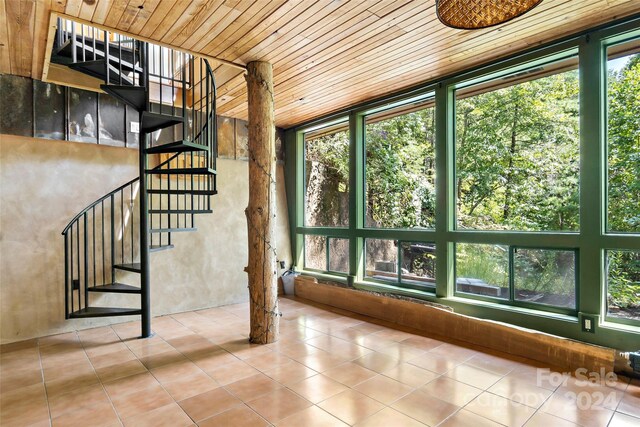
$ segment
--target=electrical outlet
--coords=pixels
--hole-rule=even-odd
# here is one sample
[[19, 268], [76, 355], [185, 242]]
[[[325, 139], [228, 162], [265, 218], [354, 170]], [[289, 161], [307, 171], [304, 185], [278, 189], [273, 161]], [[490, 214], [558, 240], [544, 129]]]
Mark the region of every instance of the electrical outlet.
[[580, 315], [581, 328], [583, 332], [595, 333], [595, 330], [597, 321], [596, 317], [592, 316], [584, 315]]

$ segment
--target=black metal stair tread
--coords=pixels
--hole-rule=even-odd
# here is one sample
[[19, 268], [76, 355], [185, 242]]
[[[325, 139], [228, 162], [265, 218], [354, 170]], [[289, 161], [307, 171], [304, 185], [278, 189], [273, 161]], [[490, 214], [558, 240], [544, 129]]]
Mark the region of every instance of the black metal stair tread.
[[169, 143], [152, 147], [146, 148], [146, 154], [167, 153], [185, 152], [194, 151], [203, 151], [208, 148], [204, 146], [190, 141], [178, 141]]
[[203, 210], [183, 209], [179, 209], [177, 210], [173, 209], [169, 210], [163, 209], [152, 209], [148, 211], [151, 214], [204, 214], [211, 213], [214, 211], [210, 210]]
[[162, 194], [169, 195], [167, 194], [176, 195], [189, 195], [193, 194], [195, 196], [212, 196], [218, 194], [217, 190], [201, 190], [179, 189], [151, 189], [147, 190], [147, 194]]
[[87, 307], [71, 313], [69, 315], [70, 318], [82, 318], [99, 317], [116, 316], [139, 315], [141, 314], [141, 309], [131, 308], [102, 307]]
[[151, 253], [152, 252], [156, 252], [160, 251], [174, 248], [174, 245], [150, 245], [149, 249]]
[[216, 175], [216, 170], [209, 168], [176, 168], [174, 169], [147, 169], [145, 172], [148, 174], [169, 174], [192, 175]]
[[183, 232], [188, 232], [197, 231], [197, 228], [191, 227], [185, 227], [183, 228], [166, 228], [150, 229], [149, 232], [152, 233], [164, 233]]
[[138, 272], [138, 274], [141, 270], [141, 264], [139, 263], [130, 263], [126, 264], [118, 264], [114, 265], [114, 268], [133, 272]]
[[117, 283], [112, 283], [88, 288], [88, 292], [99, 292], [122, 293], [137, 293], [137, 294], [141, 293], [141, 288], [125, 284]]
[[139, 111], [145, 108], [146, 104], [146, 89], [140, 86], [104, 84], [100, 86], [102, 90], [119, 100], [129, 105]]
[[183, 117], [150, 112], [144, 111], [142, 115], [142, 119], [141, 130], [143, 132], [148, 133], [171, 126], [183, 123], [184, 121]]

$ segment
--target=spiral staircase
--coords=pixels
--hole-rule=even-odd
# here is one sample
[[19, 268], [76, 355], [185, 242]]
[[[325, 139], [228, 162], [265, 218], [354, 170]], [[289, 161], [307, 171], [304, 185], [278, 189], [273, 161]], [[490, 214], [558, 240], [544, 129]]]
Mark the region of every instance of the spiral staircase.
[[[141, 315], [142, 337], [151, 336], [150, 313], [150, 253], [174, 248], [172, 238], [173, 233], [195, 231], [195, 215], [211, 213], [211, 197], [216, 194], [216, 88], [212, 69], [207, 60], [177, 51], [59, 18], [51, 61], [101, 80], [101, 90], [139, 112], [139, 175], [92, 203], [76, 215], [63, 230], [65, 262], [65, 318], [70, 319], [96, 317]], [[130, 303], [131, 294], [140, 296], [140, 302]], [[171, 139], [159, 136], [169, 134]]]

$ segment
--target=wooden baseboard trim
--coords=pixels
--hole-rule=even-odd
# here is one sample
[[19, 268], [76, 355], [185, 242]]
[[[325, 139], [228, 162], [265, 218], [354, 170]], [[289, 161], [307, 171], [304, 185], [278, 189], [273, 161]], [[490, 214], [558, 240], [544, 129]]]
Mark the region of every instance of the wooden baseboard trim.
[[354, 313], [363, 315], [420, 331], [435, 337], [443, 337], [521, 357], [541, 362], [547, 365], [572, 372], [583, 367], [590, 372], [600, 372], [601, 368], [608, 372], [613, 372], [615, 354], [614, 350], [499, 322], [467, 316], [424, 304], [326, 284], [318, 283], [317, 279], [306, 276], [298, 276], [295, 280], [295, 295], [301, 298]]

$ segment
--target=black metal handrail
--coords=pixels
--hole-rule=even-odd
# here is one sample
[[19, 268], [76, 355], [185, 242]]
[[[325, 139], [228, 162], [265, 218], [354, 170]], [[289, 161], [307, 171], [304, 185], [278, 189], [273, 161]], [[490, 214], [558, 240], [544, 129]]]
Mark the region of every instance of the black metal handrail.
[[139, 181], [139, 177], [137, 177], [124, 184], [112, 191], [108, 193], [104, 196], [98, 199], [84, 209], [73, 218], [67, 225], [63, 230], [61, 234], [64, 235], [68, 232], [69, 228], [81, 217], [95, 206], [108, 198], [112, 195], [135, 183], [135, 182]]

